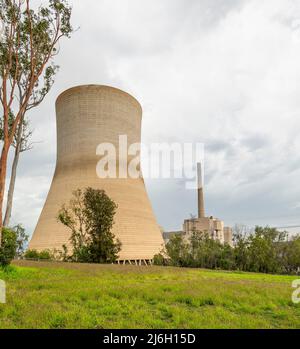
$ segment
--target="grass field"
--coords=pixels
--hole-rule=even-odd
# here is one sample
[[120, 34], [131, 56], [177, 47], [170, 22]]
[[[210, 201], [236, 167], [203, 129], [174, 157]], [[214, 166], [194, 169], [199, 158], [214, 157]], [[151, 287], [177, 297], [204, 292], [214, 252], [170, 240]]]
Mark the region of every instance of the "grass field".
[[291, 300], [292, 289], [291, 284], [295, 277], [257, 274], [160, 267], [149, 267], [106, 265], [97, 265], [33, 262], [15, 262], [13, 268], [8, 272], [0, 271], [0, 279], [5, 280], [7, 284], [7, 304], [0, 304], [0, 328], [169, 328], [300, 328], [300, 304], [296, 305]]

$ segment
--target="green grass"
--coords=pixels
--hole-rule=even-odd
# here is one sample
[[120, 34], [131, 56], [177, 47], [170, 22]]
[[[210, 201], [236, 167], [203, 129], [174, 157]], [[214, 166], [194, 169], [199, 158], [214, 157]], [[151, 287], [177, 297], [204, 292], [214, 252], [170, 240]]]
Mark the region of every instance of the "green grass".
[[106, 265], [97, 265], [33, 262], [19, 262], [5, 271], [0, 271], [0, 279], [7, 281], [7, 304], [0, 304], [0, 328], [205, 328], [300, 328], [300, 304], [294, 304], [291, 300], [292, 289], [291, 284], [296, 277], [259, 274], [162, 267], [149, 267]]

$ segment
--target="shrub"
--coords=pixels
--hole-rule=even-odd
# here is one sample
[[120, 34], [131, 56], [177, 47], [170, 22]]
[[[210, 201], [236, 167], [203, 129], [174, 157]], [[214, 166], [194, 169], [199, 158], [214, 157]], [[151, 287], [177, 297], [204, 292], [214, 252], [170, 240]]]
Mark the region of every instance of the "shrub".
[[166, 258], [162, 255], [164, 254], [158, 253], [160, 254], [156, 254], [153, 258], [153, 263], [154, 265], [158, 265], [163, 266], [161, 265], [166, 265], [168, 264]]
[[63, 261], [66, 262], [70, 261], [68, 254], [68, 250], [66, 245], [64, 245], [63, 244], [62, 249], [54, 249], [50, 251], [48, 250], [49, 251], [51, 260], [59, 261]]
[[16, 233], [12, 230], [7, 228], [3, 228], [2, 230], [0, 252], [0, 266], [6, 266], [10, 264], [10, 263], [13, 259], [15, 255], [17, 247], [17, 238]]
[[45, 260], [49, 260], [53, 259], [53, 257], [51, 251], [47, 250], [38, 251], [34, 249], [30, 250], [27, 250], [24, 255], [25, 259], [36, 259]]
[[27, 259], [39, 259], [39, 252], [37, 250], [33, 249], [31, 250], [29, 249], [25, 252], [24, 257]]
[[52, 256], [50, 251], [48, 250], [44, 250], [38, 253], [38, 258], [42, 260], [48, 260], [52, 259]]

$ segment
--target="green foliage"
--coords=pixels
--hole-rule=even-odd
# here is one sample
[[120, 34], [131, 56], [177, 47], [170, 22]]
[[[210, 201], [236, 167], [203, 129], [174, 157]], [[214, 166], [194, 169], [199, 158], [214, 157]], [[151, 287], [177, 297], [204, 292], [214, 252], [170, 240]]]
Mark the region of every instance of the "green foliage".
[[[15, 132], [13, 140], [12, 146], [16, 148], [19, 146], [20, 148], [20, 152], [23, 152], [27, 150], [31, 149], [32, 145], [29, 141], [30, 137], [31, 137], [33, 132], [30, 128], [30, 124], [28, 120], [24, 117], [18, 127], [22, 127], [22, 133], [20, 139], [18, 139], [18, 132]], [[12, 127], [15, 120], [15, 118], [14, 114], [10, 111], [9, 113], [8, 124], [9, 134], [11, 131]], [[0, 118], [0, 141], [4, 141], [4, 117]]]
[[20, 224], [12, 228], [2, 228], [2, 242], [0, 248], [0, 265], [9, 265], [12, 259], [16, 257], [21, 257], [24, 253], [25, 248], [29, 238], [24, 229]]
[[[49, 0], [46, 5], [42, 3], [38, 6], [29, 0], [6, 0], [0, 2], [1, 35], [0, 40], [0, 79], [1, 83], [0, 94], [1, 109], [0, 116], [0, 138], [2, 145], [0, 160], [1, 160], [0, 183], [0, 210], [3, 211], [3, 201], [6, 178], [7, 161], [10, 147], [17, 144], [16, 151], [21, 151], [30, 147], [27, 141], [31, 134], [26, 128], [28, 124], [25, 118], [27, 112], [41, 103], [52, 87], [58, 66], [54, 64], [54, 58], [58, 54], [59, 42], [64, 37], [69, 38], [73, 30], [70, 21], [72, 9], [66, 0]], [[5, 220], [9, 219], [13, 196], [8, 201], [9, 214]], [[0, 229], [0, 239], [3, 223], [1, 218]]]
[[281, 259], [282, 257], [284, 267], [287, 273], [292, 273], [296, 271], [300, 272], [299, 271], [300, 267], [300, 235], [295, 235], [297, 236], [292, 237], [292, 239], [283, 244], [281, 244]]
[[235, 227], [235, 232], [233, 237], [234, 239], [234, 244], [235, 248], [234, 251], [236, 268], [240, 270], [246, 270], [248, 269], [249, 261], [249, 255], [248, 251], [249, 245], [249, 234], [244, 228], [246, 227], [242, 227], [242, 229], [238, 229], [241, 227]]
[[[2, 79], [7, 79], [12, 82], [10, 87], [13, 91], [18, 89], [20, 93], [19, 97], [22, 104], [27, 97], [25, 112], [26, 111], [40, 104], [51, 89], [58, 66], [54, 64], [53, 59], [57, 55], [59, 42], [62, 37], [70, 37], [73, 30], [70, 20], [72, 11], [71, 8], [66, 0], [49, 0], [46, 5], [42, 5], [34, 10], [30, 7], [30, 0], [28, 3], [28, 8], [25, 1], [18, 2], [13, 0], [8, 0], [0, 2], [0, 16], [3, 27], [3, 34], [0, 41], [0, 72]], [[15, 106], [15, 112], [11, 104], [10, 112], [14, 119], [18, 111], [20, 106]], [[42, 77], [43, 81], [39, 78]]]
[[26, 248], [28, 242], [29, 236], [26, 232], [24, 228], [20, 224], [16, 226], [11, 229], [16, 233], [16, 240], [17, 244], [16, 253], [16, 257], [22, 257]]
[[54, 261], [63, 261], [65, 262], [70, 261], [68, 254], [68, 250], [65, 244], [64, 246], [63, 244], [62, 249], [58, 249], [46, 250], [50, 256], [50, 259]]
[[189, 257], [188, 250], [188, 246], [185, 242], [182, 237], [178, 235], [175, 235], [171, 237], [170, 241], [166, 246], [166, 248], [167, 254], [170, 259], [172, 263], [171, 264], [175, 266], [180, 266], [185, 267], [183, 266], [188, 266], [189, 262], [188, 263]]
[[[3, 141], [4, 139], [4, 118], [2, 115], [0, 118], [0, 141]], [[7, 121], [9, 131], [11, 130], [14, 120], [14, 114], [10, 111], [9, 110], [8, 119], [8, 123]]]
[[281, 232], [274, 228], [256, 226], [254, 232], [239, 231], [234, 236], [234, 248], [227, 244], [222, 245], [219, 241], [211, 239], [206, 233], [193, 232], [187, 239], [179, 235], [173, 236], [166, 245], [164, 251], [160, 254], [155, 256], [154, 263], [158, 265], [164, 265], [166, 264], [174, 266], [206, 268], [213, 269], [236, 270], [267, 273], [290, 273], [298, 273], [300, 269], [300, 236], [295, 236], [288, 242], [286, 232]]
[[49, 260], [53, 257], [52, 256], [49, 250], [42, 250], [44, 251], [40, 251], [39, 254], [39, 259], [42, 260]]
[[30, 250], [28, 249], [25, 253], [24, 255], [25, 259], [40, 260], [49, 260], [53, 259], [52, 253], [48, 250], [44, 250], [40, 251], [40, 252], [34, 249]]
[[[70, 240], [72, 247], [72, 255], [68, 257], [70, 260], [79, 262], [102, 263], [111, 263], [115, 261], [121, 248], [121, 243], [115, 237], [111, 230], [114, 223], [114, 217], [116, 212], [117, 206], [106, 194], [104, 190], [96, 190], [91, 188], [87, 188], [83, 191], [79, 189], [73, 192], [73, 197], [70, 201], [68, 206], [64, 205], [58, 213], [58, 220], [72, 231]], [[64, 245], [64, 254], [66, 257], [66, 248]]]
[[24, 257], [27, 259], [38, 259], [39, 257], [39, 252], [37, 250], [33, 249], [31, 250], [29, 249], [25, 252]]
[[15, 255], [17, 247], [17, 238], [16, 233], [12, 230], [7, 228], [3, 228], [2, 231], [1, 237], [0, 256], [0, 266], [6, 266], [10, 264], [10, 263], [13, 259]]
[[166, 259], [163, 254], [159, 253], [160, 254], [156, 254], [153, 258], [153, 264], [156, 265], [166, 265], [168, 264]]
[[257, 226], [254, 233], [249, 236], [248, 253], [249, 257], [248, 266], [247, 270], [255, 272], [274, 273], [281, 273], [283, 265], [281, 257], [281, 250], [282, 244], [284, 244], [286, 240], [286, 234], [279, 231], [275, 228], [266, 227], [264, 228]]

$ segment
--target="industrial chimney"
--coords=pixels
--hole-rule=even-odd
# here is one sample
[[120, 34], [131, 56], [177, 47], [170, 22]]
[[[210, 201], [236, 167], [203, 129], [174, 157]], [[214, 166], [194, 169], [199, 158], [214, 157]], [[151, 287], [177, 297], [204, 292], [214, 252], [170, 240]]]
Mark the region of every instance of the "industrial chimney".
[[197, 169], [198, 187], [198, 218], [203, 218], [205, 217], [204, 200], [203, 184], [202, 169], [201, 163], [197, 163]]
[[127, 135], [128, 145], [141, 142], [141, 129], [142, 109], [137, 100], [127, 93], [112, 87], [97, 85], [85, 85], [68, 89], [58, 97], [56, 103], [57, 125], [57, 162], [52, 184], [29, 246], [30, 249], [42, 250], [47, 249], [61, 249], [63, 244], [69, 245], [70, 233], [56, 218], [61, 205], [69, 202], [73, 191], [79, 188], [91, 187], [97, 189], [103, 189], [118, 205], [113, 232], [123, 245], [118, 260], [149, 260], [162, 249], [163, 241], [161, 233], [155, 219], [146, 191], [143, 178], [98, 178], [96, 171], [96, 165], [100, 158], [96, 153], [97, 146], [101, 143], [112, 143], [119, 154], [119, 135]]

